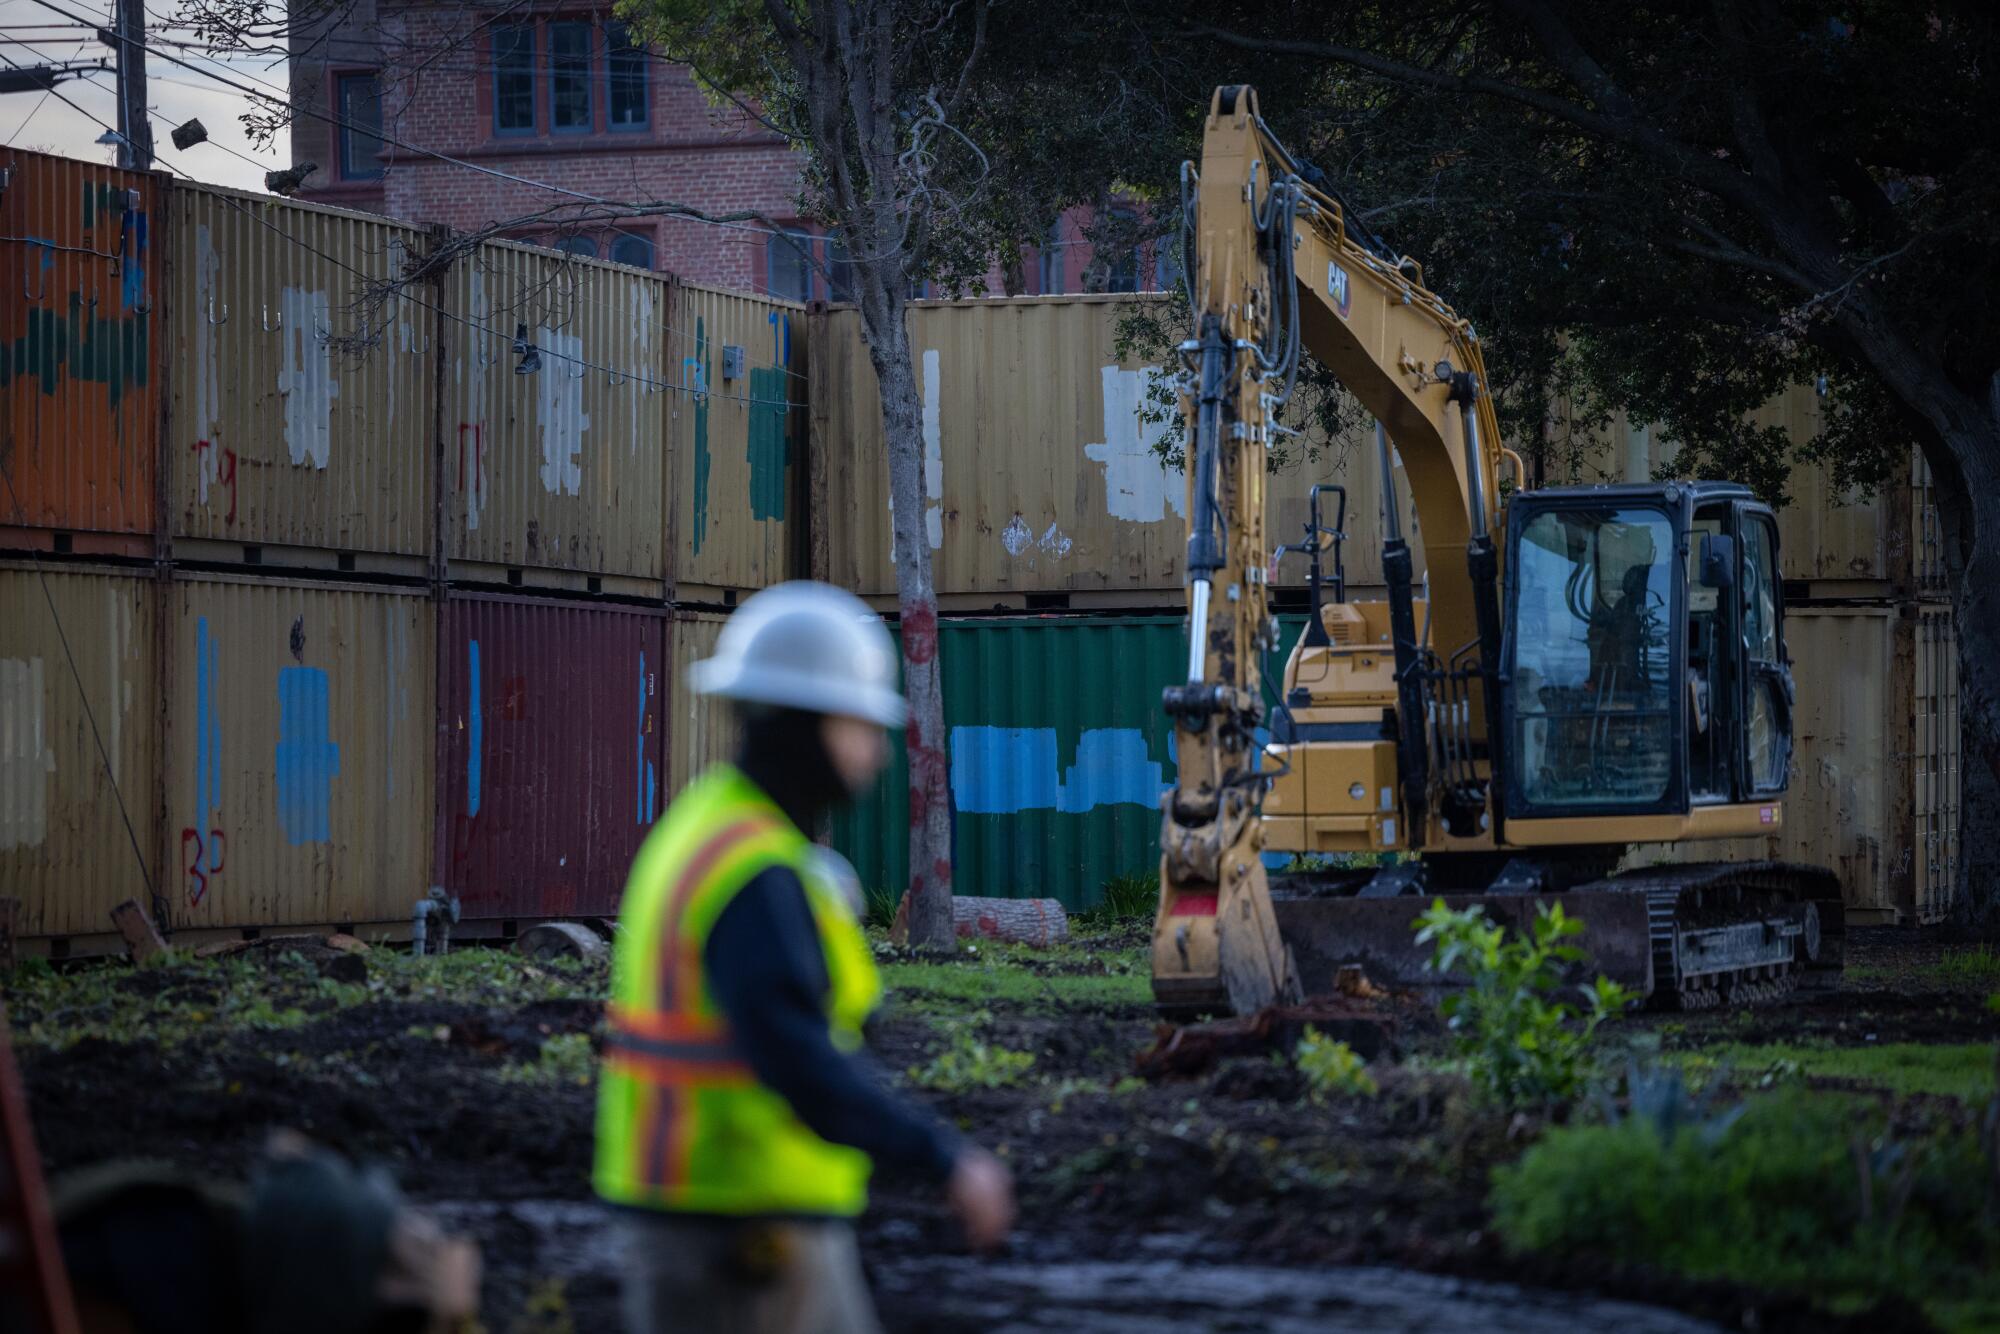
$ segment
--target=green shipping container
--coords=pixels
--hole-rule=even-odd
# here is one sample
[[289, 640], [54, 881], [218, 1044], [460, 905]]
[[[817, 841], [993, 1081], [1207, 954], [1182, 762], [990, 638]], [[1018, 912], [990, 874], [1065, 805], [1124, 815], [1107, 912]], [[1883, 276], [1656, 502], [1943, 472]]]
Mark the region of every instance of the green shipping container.
[[[1185, 625], [1178, 616], [1098, 617], [1066, 616], [951, 619], [941, 622], [940, 649], [955, 817], [955, 891], [963, 895], [1056, 898], [1072, 911], [1096, 905], [1111, 878], [1157, 870], [1161, 795], [1176, 775], [1171, 728], [1161, 708], [1161, 690], [1185, 674]], [[870, 796], [833, 819], [833, 843], [854, 863], [865, 886], [899, 897], [908, 884], [907, 762], [899, 742], [889, 767]], [[1282, 624], [1286, 654], [1304, 619], [1290, 616]]]

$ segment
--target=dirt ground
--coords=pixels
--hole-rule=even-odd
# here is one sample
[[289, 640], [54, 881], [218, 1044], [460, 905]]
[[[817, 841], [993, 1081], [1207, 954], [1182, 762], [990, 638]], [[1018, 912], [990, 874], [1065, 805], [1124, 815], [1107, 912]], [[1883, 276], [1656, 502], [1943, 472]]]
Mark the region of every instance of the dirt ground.
[[[1510, 1258], [1489, 1231], [1484, 1199], [1491, 1167], [1517, 1156], [1538, 1126], [1476, 1109], [1441, 1061], [1444, 1035], [1425, 1005], [1391, 1002], [1397, 1061], [1376, 1060], [1381, 1096], [1315, 1105], [1295, 1068], [1267, 1054], [1230, 1059], [1194, 1078], [1149, 1084], [1132, 1079], [1135, 1055], [1155, 1041], [1155, 1020], [1145, 1003], [1067, 1000], [1054, 988], [1027, 1005], [990, 1004], [974, 1018], [983, 1041], [1035, 1055], [1030, 1077], [1011, 1087], [912, 1093], [1012, 1162], [1020, 1186], [1021, 1225], [1003, 1257], [972, 1261], [932, 1191], [910, 1182], [880, 1181], [861, 1236], [885, 1323], [891, 1330], [1191, 1329], [1578, 1329], [1924, 1330], [1914, 1310], [1878, 1309], [1843, 1324], [1792, 1299], [1587, 1263]], [[391, 1164], [406, 1191], [483, 1244], [485, 1324], [493, 1332], [615, 1329], [618, 1230], [587, 1190], [594, 1104], [588, 1073], [520, 1079], [552, 1038], [596, 1033], [602, 975], [513, 1003], [503, 977], [472, 999], [450, 999], [450, 988], [321, 982], [294, 956], [285, 974], [302, 1014], [275, 1028], [242, 1027], [207, 1015], [231, 1004], [226, 983], [175, 968], [106, 974], [94, 1004], [173, 1001], [194, 1030], [159, 1040], [87, 1036], [59, 1049], [33, 1039], [49, 993], [9, 994], [42, 1152], [53, 1173], [136, 1152], [216, 1174], [240, 1175], [268, 1128], [292, 1125], [356, 1157]], [[1936, 987], [1922, 940], [1869, 932], [1850, 940], [1851, 986], [1752, 1015], [1640, 1016], [1621, 1025], [1628, 1035], [1654, 1032], [1669, 1049], [1718, 1042], [1988, 1042], [1998, 1025], [1979, 986]], [[932, 998], [904, 995], [871, 1037], [879, 1061], [898, 1083], [939, 1049], [956, 1011]], [[1105, 969], [1086, 949], [1030, 965], [1058, 979]], [[1136, 937], [1100, 942], [1129, 962]]]

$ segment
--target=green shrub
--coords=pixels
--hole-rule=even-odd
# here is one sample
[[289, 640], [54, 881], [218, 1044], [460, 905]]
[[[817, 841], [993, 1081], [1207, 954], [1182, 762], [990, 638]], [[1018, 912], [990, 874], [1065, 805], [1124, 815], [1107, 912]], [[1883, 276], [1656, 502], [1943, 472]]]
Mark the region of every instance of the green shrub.
[[1012, 1050], [980, 1040], [973, 1025], [964, 1025], [954, 1031], [947, 1045], [922, 1067], [911, 1067], [907, 1073], [911, 1080], [922, 1087], [945, 1092], [964, 1092], [974, 1089], [993, 1089], [1017, 1084], [1035, 1062], [1031, 1053]]
[[1582, 933], [1582, 923], [1566, 916], [1560, 905], [1540, 903], [1527, 933], [1510, 933], [1476, 905], [1455, 911], [1438, 898], [1416, 921], [1418, 944], [1433, 944], [1433, 955], [1425, 967], [1438, 973], [1465, 972], [1471, 985], [1446, 997], [1439, 1007], [1481, 1093], [1509, 1107], [1543, 1105], [1570, 1099], [1581, 1092], [1591, 1073], [1591, 1045], [1598, 1025], [1636, 1000], [1631, 991], [1600, 976], [1593, 985], [1579, 987], [1585, 1007], [1556, 998], [1565, 969], [1585, 956], [1569, 939]]
[[1380, 1087], [1366, 1069], [1366, 1062], [1344, 1041], [1333, 1040], [1309, 1025], [1297, 1045], [1294, 1055], [1297, 1067], [1305, 1079], [1314, 1103], [1324, 1102], [1329, 1096], [1376, 1096]]
[[1155, 870], [1139, 874], [1129, 874], [1110, 877], [1103, 886], [1103, 896], [1097, 905], [1075, 915], [1080, 919], [1110, 924], [1152, 920], [1158, 908], [1160, 888], [1159, 873]]
[[1495, 1223], [1511, 1249], [1601, 1256], [1662, 1267], [1698, 1279], [1720, 1279], [1807, 1294], [1833, 1309], [1851, 1310], [1894, 1295], [1939, 1306], [1934, 1315], [2000, 1310], [2000, 1231], [1994, 1224], [1994, 1164], [1973, 1133], [1949, 1128], [1909, 1142], [1886, 1135], [1879, 1110], [1865, 1100], [1791, 1090], [1752, 1101], [1733, 1124], [1710, 1136], [1681, 1121], [1632, 1116], [1613, 1124], [1555, 1128], [1515, 1164], [1495, 1170], [1490, 1200]]

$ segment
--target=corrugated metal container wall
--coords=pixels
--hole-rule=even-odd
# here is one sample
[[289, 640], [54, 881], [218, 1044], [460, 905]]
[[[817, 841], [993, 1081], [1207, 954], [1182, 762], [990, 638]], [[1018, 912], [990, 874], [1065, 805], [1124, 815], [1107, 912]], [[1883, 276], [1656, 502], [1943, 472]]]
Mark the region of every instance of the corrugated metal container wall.
[[[1928, 467], [1913, 447], [1907, 465], [1898, 467], [1873, 494], [1838, 487], [1826, 466], [1798, 464], [1785, 482], [1788, 502], [1778, 513], [1783, 578], [1821, 585], [1845, 585], [1821, 590], [1831, 596], [1904, 597], [1943, 589], [1938, 523]], [[1619, 418], [1599, 446], [1585, 446], [1578, 481], [1612, 480], [1647, 481], [1667, 472], [1679, 448], [1657, 429]], [[1822, 400], [1810, 386], [1793, 386], [1750, 415], [1754, 424], [1782, 428], [1795, 448], [1808, 444], [1822, 428]]]
[[0, 197], [0, 261], [18, 295], [0, 302], [0, 464], [11, 490], [0, 496], [0, 525], [131, 534], [153, 533], [157, 524], [156, 466], [162, 384], [158, 188], [155, 177], [8, 148], [0, 157], [12, 178]]
[[1783, 831], [1766, 839], [1640, 846], [1627, 863], [1775, 858], [1826, 867], [1840, 876], [1851, 924], [1877, 924], [1934, 920], [1949, 911], [1957, 851], [1958, 765], [1956, 742], [1956, 672], [1949, 608], [1907, 604], [1793, 608], [1785, 617], [1786, 646], [1795, 663], [1794, 752]]
[[729, 705], [696, 694], [687, 684], [688, 667], [712, 654], [726, 614], [682, 611], [675, 613], [671, 632], [672, 674], [666, 688], [672, 705], [668, 724], [669, 762], [667, 801], [677, 794], [709, 764], [728, 758], [734, 742]]
[[1952, 609], [1945, 606], [1923, 606], [1916, 626], [1914, 756], [1916, 839], [1916, 917], [1922, 924], [1942, 921], [1950, 915], [1957, 891], [1960, 835], [1960, 763], [1962, 731], [1958, 697], [1958, 666]]
[[673, 577], [682, 599], [700, 596], [688, 587], [752, 591], [804, 572], [804, 507], [807, 387], [805, 310], [797, 304], [679, 283], [674, 288], [672, 365], [676, 391], [668, 395], [674, 456], [673, 484], [668, 499], [674, 558]]
[[431, 881], [436, 624], [426, 597], [383, 589], [200, 578], [172, 584], [167, 783], [168, 845], [179, 861], [172, 880], [175, 925], [195, 928], [405, 921]]
[[152, 579], [106, 573], [56, 572], [0, 566], [0, 892], [22, 898], [21, 936], [109, 933], [111, 908], [130, 897], [149, 903], [149, 879], [157, 885], [155, 818], [158, 803], [157, 586]]
[[429, 288], [386, 304], [365, 299], [371, 285], [392, 278], [425, 247], [421, 232], [380, 218], [209, 187], [176, 185], [171, 192], [174, 357], [171, 457], [174, 535], [179, 538], [429, 557], [434, 521], [436, 299]]
[[[453, 268], [444, 326], [448, 350], [445, 468], [452, 494], [451, 559], [664, 580], [662, 494], [670, 381], [667, 370], [669, 287], [665, 280], [622, 266], [595, 263], [516, 244], [490, 242]], [[531, 343], [539, 370], [520, 374], [525, 359], [515, 351], [517, 332]]]
[[443, 635], [446, 688], [437, 757], [443, 800], [437, 852], [441, 879], [460, 899], [468, 918], [614, 915], [632, 859], [663, 803], [667, 613], [460, 595], [447, 603]]
[[[1145, 416], [1161, 408], [1152, 396], [1161, 371], [1115, 354], [1119, 321], [1157, 297], [1027, 298], [915, 304], [909, 322], [926, 438], [927, 529], [940, 593], [1049, 592], [1144, 595], [1145, 603], [1183, 585], [1186, 540], [1185, 481], [1181, 471], [1164, 466], [1152, 448], [1167, 428]], [[869, 596], [894, 593], [887, 473], [877, 380], [867, 355], [857, 311], [828, 312], [827, 366], [814, 368], [815, 415], [827, 453], [831, 580]], [[1330, 481], [1348, 486], [1348, 576], [1357, 585], [1380, 582], [1379, 480], [1371, 433], [1324, 444], [1318, 461], [1297, 463], [1269, 477], [1267, 531], [1275, 541], [1293, 541], [1302, 534], [1311, 484]], [[1305, 583], [1304, 561], [1284, 562], [1280, 583]]]
[[[1175, 774], [1170, 725], [1158, 706], [1159, 692], [1186, 663], [1182, 624], [1173, 617], [1054, 617], [951, 620], [941, 623], [940, 645], [955, 821], [956, 891], [968, 895], [1060, 898], [1070, 909], [1091, 906], [1113, 876], [1144, 873], [1157, 867], [1160, 795]], [[900, 895], [907, 886], [907, 763], [899, 741], [891, 764], [868, 799], [834, 817], [834, 844], [854, 862], [866, 887]]]

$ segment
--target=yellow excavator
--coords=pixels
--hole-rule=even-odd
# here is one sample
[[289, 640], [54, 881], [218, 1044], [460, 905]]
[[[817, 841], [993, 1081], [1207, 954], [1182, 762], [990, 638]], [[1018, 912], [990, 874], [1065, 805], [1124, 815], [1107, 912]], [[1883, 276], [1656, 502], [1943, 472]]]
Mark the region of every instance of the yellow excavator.
[[[1154, 997], [1167, 1012], [1245, 1012], [1329, 990], [1344, 965], [1391, 986], [1433, 985], [1412, 922], [1433, 896], [1518, 925], [1550, 898], [1583, 922], [1589, 965], [1661, 1005], [1693, 1009], [1773, 1000], [1796, 987], [1838, 984], [1843, 925], [1840, 883], [1828, 870], [1777, 863], [1667, 864], [1616, 874], [1629, 846], [1766, 835], [1782, 826], [1793, 707], [1773, 513], [1744, 486], [1713, 481], [1531, 489], [1519, 458], [1502, 445], [1475, 330], [1426, 286], [1419, 264], [1384, 247], [1266, 128], [1251, 88], [1223, 87], [1212, 98], [1199, 169], [1183, 167], [1183, 269], [1195, 321], [1178, 376], [1187, 447], [1189, 640], [1186, 681], [1164, 691], [1177, 742], [1178, 778], [1163, 800], [1161, 897], [1153, 937]], [[1347, 601], [1341, 554], [1345, 491], [1315, 486], [1302, 552], [1310, 558], [1311, 614], [1277, 682], [1267, 670], [1280, 638], [1267, 593], [1272, 553], [1264, 530], [1266, 446], [1308, 351], [1373, 415], [1383, 498], [1385, 601]], [[1391, 460], [1400, 455], [1428, 576], [1418, 599]], [[1323, 526], [1320, 497], [1337, 493], [1339, 515]], [[1273, 876], [1265, 858], [1299, 869]]]

